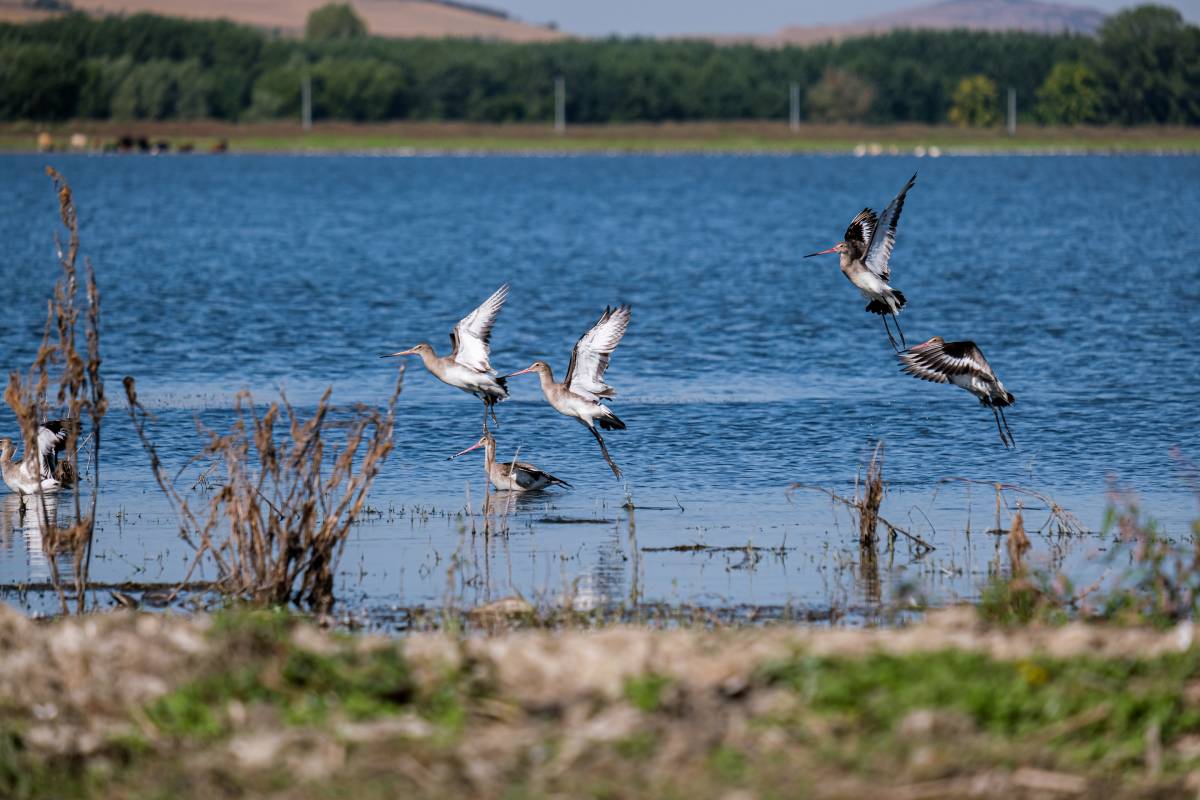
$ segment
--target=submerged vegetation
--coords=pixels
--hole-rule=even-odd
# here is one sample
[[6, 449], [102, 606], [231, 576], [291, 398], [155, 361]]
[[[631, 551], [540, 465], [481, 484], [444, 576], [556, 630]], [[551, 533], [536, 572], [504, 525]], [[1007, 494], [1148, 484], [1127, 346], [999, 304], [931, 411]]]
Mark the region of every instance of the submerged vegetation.
[[614, 39], [525, 44], [456, 40], [395, 40], [365, 36], [343, 12], [321, 11], [309, 38], [302, 41], [279, 38], [244, 25], [140, 15], [94, 18], [79, 14], [24, 25], [0, 25], [0, 120], [120, 119], [155, 120], [223, 119], [239, 121], [300, 118], [303, 80], [311, 81], [313, 118], [362, 122], [386, 120], [546, 121], [554, 118], [554, 81], [559, 75], [567, 81], [566, 112], [571, 123], [651, 122], [697, 120], [787, 119], [790, 83], [797, 83], [805, 122], [900, 122], [990, 124], [1001, 118], [1005, 89], [1016, 89], [1026, 121], [1068, 125], [1084, 123], [1195, 125], [1200, 122], [1200, 28], [1186, 23], [1175, 9], [1145, 5], [1111, 16], [1097, 36], [909, 30], [815, 46], [770, 48], [686, 40]]

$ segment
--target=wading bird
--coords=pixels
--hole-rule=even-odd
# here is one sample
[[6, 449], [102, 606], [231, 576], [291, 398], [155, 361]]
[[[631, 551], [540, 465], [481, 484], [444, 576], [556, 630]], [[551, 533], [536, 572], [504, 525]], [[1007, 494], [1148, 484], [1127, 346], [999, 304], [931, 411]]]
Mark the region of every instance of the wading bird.
[[896, 230], [907, 192], [915, 184], [915, 174], [888, 205], [879, 219], [869, 207], [860, 212], [849, 225], [843, 241], [826, 250], [810, 254], [804, 258], [834, 253], [839, 253], [841, 270], [869, 302], [865, 310], [881, 316], [890, 342], [895, 350], [900, 351], [886, 319], [890, 314], [902, 341], [907, 347], [897, 316], [906, 303], [903, 293], [889, 285], [890, 275], [889, 261], [895, 242]]
[[520, 492], [539, 490], [555, 484], [570, 488], [570, 484], [528, 463], [515, 461], [497, 463], [495, 459], [496, 449], [495, 439], [490, 432], [485, 432], [477, 443], [452, 456], [447, 460], [456, 458], [481, 447], [485, 447], [485, 470], [492, 484], [496, 489]]
[[409, 349], [383, 356], [388, 357], [418, 355], [428, 371], [443, 382], [476, 396], [484, 401], [483, 429], [487, 430], [488, 413], [497, 422], [494, 409], [496, 403], [509, 398], [505, 378], [496, 376], [489, 363], [489, 346], [491, 330], [509, 291], [509, 284], [504, 284], [477, 308], [457, 323], [450, 333], [452, 352], [446, 356], [438, 356], [431, 345], [423, 342]]
[[981, 404], [992, 409], [1000, 436], [1006, 447], [1016, 447], [1003, 410], [1015, 403], [1015, 396], [1007, 391], [994, 372], [981, 351], [973, 341], [947, 342], [940, 336], [912, 347], [898, 355], [903, 371], [917, 378], [939, 383], [951, 383], [964, 389], [979, 399]]
[[596, 430], [596, 425], [605, 430], [624, 430], [626, 426], [602, 400], [614, 398], [616, 391], [603, 382], [603, 378], [612, 353], [625, 333], [631, 317], [631, 308], [624, 305], [615, 308], [607, 307], [594, 326], [576, 342], [564, 380], [560, 383], [554, 381], [552, 370], [545, 361], [536, 361], [529, 367], [505, 377], [535, 372], [539, 375], [543, 395], [552, 407], [563, 415], [574, 418], [587, 427], [597, 441], [604, 458], [617, 478], [621, 478], [621, 471], [611, 458], [602, 437]]
[[0, 439], [0, 472], [6, 485], [14, 492], [23, 495], [40, 493], [48, 494], [56, 492], [70, 480], [64, 475], [57, 475], [57, 453], [63, 450], [68, 436], [68, 429], [65, 421], [53, 420], [44, 423], [38, 427], [36, 449], [28, 449], [20, 462], [13, 460], [15, 449], [13, 441], [8, 438]]

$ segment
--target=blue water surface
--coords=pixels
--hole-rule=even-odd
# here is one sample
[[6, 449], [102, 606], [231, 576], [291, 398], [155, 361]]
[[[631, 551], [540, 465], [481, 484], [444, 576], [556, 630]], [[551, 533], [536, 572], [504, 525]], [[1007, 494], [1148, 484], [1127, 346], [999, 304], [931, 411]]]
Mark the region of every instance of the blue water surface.
[[[444, 352], [452, 325], [505, 281], [513, 290], [493, 333], [493, 365], [510, 372], [543, 357], [562, 375], [573, 344], [608, 304], [631, 303], [634, 319], [607, 372], [628, 429], [606, 435], [626, 480], [615, 482], [587, 431], [544, 404], [534, 377], [512, 378], [513, 399], [500, 407], [499, 447], [571, 481], [575, 488], [521, 500], [503, 537], [472, 536], [484, 488], [481, 456], [445, 461], [479, 436], [480, 403], [409, 364], [392, 454], [369, 499], [377, 514], [355, 529], [337, 580], [347, 607], [370, 611], [408, 605], [469, 604], [509, 594], [582, 603], [653, 602], [877, 610], [915, 593], [940, 603], [973, 596], [1000, 565], [992, 490], [943, 478], [1011, 482], [1055, 498], [1094, 533], [1078, 537], [1034, 536], [1035, 558], [1080, 580], [1120, 570], [1102, 523], [1112, 481], [1133, 491], [1169, 531], [1183, 535], [1198, 512], [1184, 461], [1199, 458], [1200, 359], [1193, 343], [1200, 326], [1200, 157], [942, 157], [694, 156], [458, 157], [248, 156], [108, 157], [0, 155], [0, 357], [8, 370], [27, 366], [38, 344], [55, 269], [56, 198], [42, 169], [50, 162], [69, 178], [79, 207], [84, 252], [95, 266], [102, 295], [104, 371], [113, 404], [105, 428], [94, 579], [165, 581], [179, 578], [190, 555], [129, 426], [119, 379], [135, 375], [164, 459], [177, 468], [201, 448], [196, 420], [221, 429], [239, 389], [265, 404], [281, 390], [305, 414], [329, 385], [338, 405], [385, 403], [398, 365], [377, 356], [427, 340]], [[880, 209], [915, 170], [892, 261], [893, 283], [910, 299], [901, 319], [910, 344], [935, 335], [976, 341], [1018, 402], [1007, 414], [1019, 447], [1004, 450], [989, 411], [960, 389], [921, 382], [900, 373], [882, 326], [830, 258], [803, 260], [801, 255], [831, 246], [863, 205]], [[886, 517], [938, 547], [923, 557], [903, 544], [866, 579], [852, 521], [820, 492], [787, 489], [794, 482], [853, 494], [855, 477], [879, 440], [885, 441]], [[10, 504], [0, 534], [0, 583], [38, 581], [47, 574], [37, 529]], [[693, 542], [787, 548], [784, 555], [655, 550]], [[1025, 496], [1030, 528], [1043, 523], [1039, 500]], [[550, 524], [546, 517], [591, 518], [604, 523]], [[0, 426], [16, 431], [6, 408]]]

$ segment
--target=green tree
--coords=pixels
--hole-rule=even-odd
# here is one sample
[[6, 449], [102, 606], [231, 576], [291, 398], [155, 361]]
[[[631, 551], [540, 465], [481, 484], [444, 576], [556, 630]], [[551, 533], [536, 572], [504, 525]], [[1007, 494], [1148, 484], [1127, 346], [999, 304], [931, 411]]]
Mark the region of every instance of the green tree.
[[375, 121], [401, 117], [404, 113], [404, 95], [406, 83], [402, 72], [394, 65], [376, 59], [327, 59], [318, 63], [313, 70], [315, 116], [358, 121]]
[[1113, 120], [1129, 124], [1148, 122], [1184, 124], [1200, 122], [1200, 29], [1186, 24], [1178, 10], [1161, 6], [1145, 5], [1121, 12], [1107, 19], [1100, 31], [1100, 44], [1095, 63], [1098, 79], [1107, 89], [1107, 112]]
[[1037, 93], [1036, 113], [1039, 119], [1047, 123], [1072, 125], [1099, 122], [1102, 118], [1104, 96], [1103, 88], [1092, 70], [1080, 62], [1066, 62], [1055, 65]]
[[876, 91], [870, 84], [853, 74], [835, 67], [827, 67], [820, 80], [808, 90], [805, 106], [810, 118], [821, 121], [834, 122], [860, 122], [866, 119], [874, 101]]
[[52, 44], [35, 44], [7, 45], [0, 49], [0, 118], [10, 119], [54, 120], [67, 118], [74, 115], [81, 88], [87, 77], [86, 71], [70, 51]]
[[366, 25], [349, 3], [329, 3], [312, 11], [307, 18], [306, 29], [306, 38], [313, 41], [323, 41], [360, 38], [367, 34]]
[[960, 126], [979, 127], [987, 127], [996, 124], [1000, 118], [998, 107], [998, 90], [995, 82], [984, 75], [974, 75], [962, 79], [958, 84], [952, 96], [952, 106], [949, 113], [950, 121]]
[[199, 119], [209, 116], [208, 96], [210, 88], [198, 61], [192, 60], [180, 62], [158, 59], [137, 65], [128, 72], [117, 87], [111, 102], [112, 117], [119, 119]]
[[251, 103], [246, 116], [252, 119], [274, 119], [286, 117], [299, 118], [301, 102], [301, 85], [306, 67], [302, 61], [295, 60], [263, 73], [254, 84]]

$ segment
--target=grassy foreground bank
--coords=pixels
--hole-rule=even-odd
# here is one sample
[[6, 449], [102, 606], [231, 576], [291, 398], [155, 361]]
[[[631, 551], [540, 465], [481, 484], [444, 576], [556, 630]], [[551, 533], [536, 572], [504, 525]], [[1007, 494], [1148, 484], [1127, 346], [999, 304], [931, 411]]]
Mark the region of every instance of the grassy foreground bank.
[[293, 123], [141, 122], [124, 123], [85, 121], [51, 125], [16, 123], [0, 126], [0, 150], [14, 152], [36, 150], [40, 133], [49, 133], [55, 150], [71, 149], [72, 134], [83, 134], [89, 151], [117, 144], [124, 137], [167, 143], [173, 152], [187, 145], [195, 152], [209, 152], [223, 145], [231, 152], [481, 152], [485, 153], [690, 152], [856, 152], [871, 154], [928, 152], [933, 148], [946, 154], [984, 152], [1143, 152], [1200, 153], [1200, 128], [1141, 127], [1137, 128], [1095, 127], [1061, 128], [1022, 126], [1014, 137], [999, 129], [974, 129], [921, 125], [867, 126], [843, 125], [805, 125], [795, 133], [782, 123], [761, 122], [735, 123], [631, 124], [572, 126], [559, 135], [546, 124], [400, 123], [361, 125], [322, 122], [307, 132]]
[[987, 629], [968, 608], [946, 611], [913, 628], [896, 630], [817, 630], [788, 627], [715, 631], [617, 627], [596, 631], [501, 631], [489, 636], [418, 635], [399, 641], [329, 633], [282, 613], [238, 612], [183, 618], [122, 612], [40, 624], [0, 607], [0, 796], [17, 798], [414, 797], [981, 797], [1195, 797], [1200, 784], [1200, 649], [1192, 644], [1190, 624], [1166, 632], [1072, 624], [1057, 628]]

